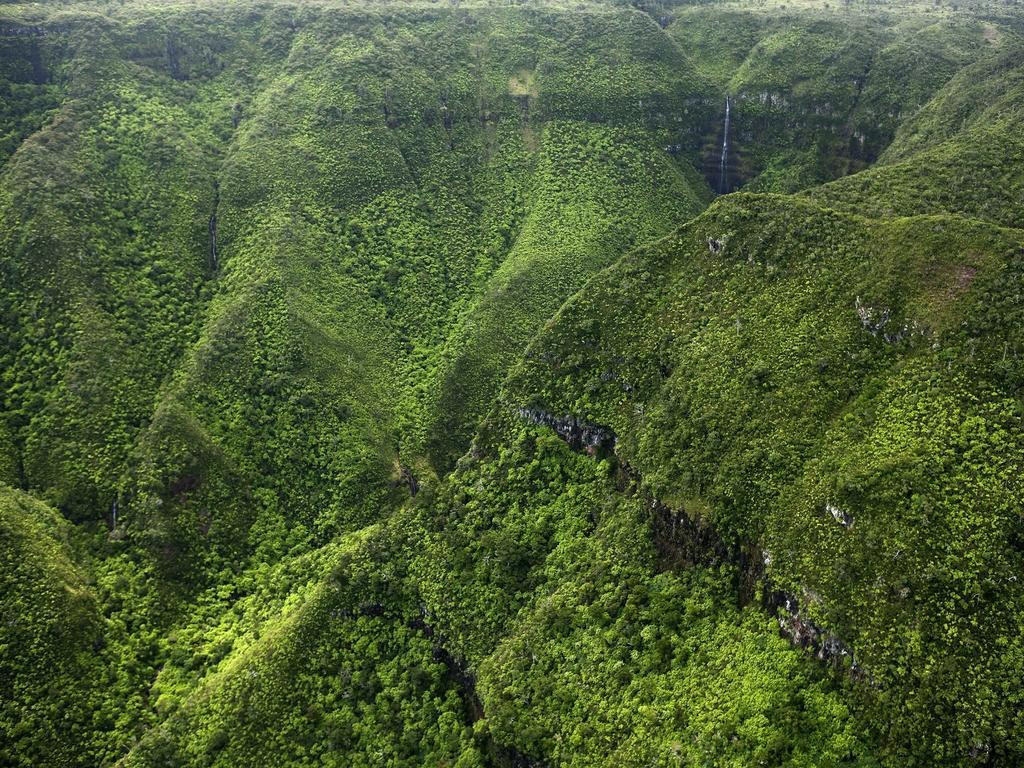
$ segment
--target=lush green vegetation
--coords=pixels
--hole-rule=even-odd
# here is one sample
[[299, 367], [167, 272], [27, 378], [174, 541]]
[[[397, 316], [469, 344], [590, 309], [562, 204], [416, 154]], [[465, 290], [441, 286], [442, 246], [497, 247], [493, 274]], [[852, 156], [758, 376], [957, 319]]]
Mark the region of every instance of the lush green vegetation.
[[[724, 200], [663, 244], [625, 259], [572, 300], [535, 346], [511, 388], [511, 403], [530, 402], [612, 427], [618, 436], [616, 455], [638, 473], [651, 494], [709, 524], [755, 563], [765, 562], [764, 579], [795, 597], [803, 619], [826, 627], [854, 650], [858, 670], [872, 682], [856, 689], [857, 708], [894, 764], [935, 764], [997, 742], [1000, 760], [1016, 761], [1016, 700], [1004, 686], [1019, 678], [1020, 594], [1015, 584], [1021, 566], [1018, 480], [1024, 453], [1014, 392], [1020, 386], [1015, 321], [988, 316], [1020, 278], [1020, 235], [975, 221], [927, 216], [878, 222], [830, 212], [790, 199], [746, 195]], [[636, 285], [658, 285], [637, 302]]]
[[1013, 766], [1024, 760], [1023, 387], [1024, 44], [1017, 9], [1006, 4], [806, 3], [200, 3], [70, 2], [0, 6], [0, 766], [521, 766], [532, 765]]

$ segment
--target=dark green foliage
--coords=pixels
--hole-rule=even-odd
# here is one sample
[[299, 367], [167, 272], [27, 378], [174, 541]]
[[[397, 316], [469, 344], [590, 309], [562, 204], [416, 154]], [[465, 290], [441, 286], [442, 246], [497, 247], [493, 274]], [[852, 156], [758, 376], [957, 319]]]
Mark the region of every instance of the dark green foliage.
[[694, 514], [740, 545], [754, 541], [771, 583], [797, 597], [803, 617], [827, 627], [854, 648], [861, 671], [874, 685], [857, 688], [860, 711], [898, 765], [955, 761], [983, 746], [1009, 765], [1018, 759], [1017, 702], [1003, 686], [1023, 673], [1016, 648], [1021, 629], [1019, 477], [1024, 456], [1016, 401], [1019, 329], [1015, 324], [989, 326], [982, 343], [975, 325], [1003, 303], [993, 298], [1021, 280], [1021, 241], [1017, 234], [951, 217], [923, 217], [887, 223], [843, 216], [782, 198], [742, 196], [719, 203], [663, 245], [627, 258], [577, 295], [529, 352], [530, 362], [509, 386], [505, 412], [530, 401], [616, 429], [617, 451], [658, 498]]
[[4, 734], [0, 758], [5, 765], [69, 764], [83, 741], [91, 740], [86, 694], [98, 669], [91, 658], [102, 639], [97, 605], [86, 585], [82, 571], [75, 565], [68, 541], [70, 526], [57, 513], [23, 493], [4, 487], [0, 489], [0, 611], [4, 617], [0, 634], [0, 731]]
[[[1014, 8], [903, 3], [778, 6], [625, 2], [150, 5], [102, 2], [5, 5], [0, 40], [0, 765], [30, 766], [536, 765], [1013, 766], [1024, 760], [1019, 684], [1024, 672], [1021, 390], [1024, 385], [1021, 24]], [[726, 98], [730, 148], [721, 171]]]
[[[754, 10], [739, 11], [697, 6], [678, 13], [667, 32], [693, 55], [701, 70], [720, 87], [719, 120], [723, 119], [725, 95], [732, 100], [730, 143], [732, 151], [727, 169], [726, 190], [730, 192], [750, 180], [753, 191], [791, 192], [861, 170], [879, 157], [903, 122], [924, 106], [957, 70], [987, 53], [986, 31], [992, 31], [972, 19], [936, 20], [926, 15], [859, 14], [845, 17], [826, 13], [779, 14]], [[705, 148], [705, 172], [715, 184], [718, 178], [722, 134], [720, 130]]]
[[5, 166], [0, 203], [3, 278], [5, 418], [22, 455], [24, 482], [76, 517], [89, 517], [114, 499], [132, 442], [151, 411], [156, 390], [194, 334], [205, 270], [201, 249], [210, 202], [211, 137], [182, 104], [185, 95], [160, 89], [166, 83], [143, 76], [140, 82], [126, 76], [126, 65], [109, 62], [101, 52], [84, 67], [83, 79], [97, 78], [104, 84], [66, 103], [55, 121], [25, 142]]
[[692, 172], [686, 177], [637, 133], [568, 123], [549, 124], [541, 138], [541, 151], [531, 193], [531, 208], [508, 255], [458, 331], [444, 357], [438, 422], [432, 428], [432, 458], [436, 469], [447, 469], [464, 449], [476, 423], [493, 398], [503, 376], [540, 324], [589, 276], [635, 244], [668, 231], [671, 222], [691, 217], [701, 206]]
[[[306, 583], [297, 585], [287, 600], [254, 626], [252, 613], [262, 612], [260, 604], [245, 600], [221, 619], [220, 634], [229, 653], [184, 704], [178, 702], [176, 688], [158, 679], [158, 709], [169, 715], [163, 725], [145, 736], [124, 764], [128, 766], [165, 765], [168, 759], [179, 764], [221, 766], [286, 764], [291, 765], [480, 765], [479, 748], [465, 719], [465, 705], [443, 662], [433, 653], [431, 640], [417, 622], [415, 604], [404, 590], [400, 569], [381, 565], [396, 556], [388, 535], [373, 527], [325, 546], [298, 569]], [[188, 637], [179, 635], [177, 642], [185, 651]]]
[[422, 522], [427, 546], [414, 567], [427, 609], [450, 648], [473, 664], [490, 737], [526, 755], [564, 765], [780, 764], [871, 765], [850, 716], [831, 684], [771, 630], [772, 623], [755, 605], [738, 610], [730, 586], [737, 574], [731, 566], [698, 567], [679, 574], [661, 571], [648, 532], [649, 506], [642, 495], [621, 492], [610, 463], [574, 453], [549, 431], [515, 426], [503, 433], [495, 454], [464, 461]]
[[[6, 34], [0, 38], [0, 109], [0, 161], [5, 161], [26, 138], [39, 129], [56, 113], [62, 94], [59, 71], [66, 55], [59, 40], [48, 37], [29, 25], [13, 24], [11, 31], [18, 30], [18, 35]], [[0, 17], [0, 23], [7, 24]]]
[[875, 168], [808, 193], [831, 206], [848, 208], [878, 216], [903, 216], [918, 213], [956, 213], [1013, 227], [1020, 224], [1019, 208], [1024, 186], [1022, 175], [1024, 149], [1019, 129], [1024, 101], [1024, 84], [1021, 80], [1022, 47], [1012, 46], [964, 70], [937, 94], [936, 98], [903, 126], [899, 135]]

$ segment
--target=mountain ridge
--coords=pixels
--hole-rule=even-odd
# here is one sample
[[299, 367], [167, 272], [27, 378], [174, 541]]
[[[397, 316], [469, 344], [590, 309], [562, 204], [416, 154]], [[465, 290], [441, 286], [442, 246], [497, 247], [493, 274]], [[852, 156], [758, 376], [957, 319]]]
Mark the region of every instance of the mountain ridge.
[[303, 4], [102, 4], [4, 5], [0, 25], [0, 288], [0, 376], [0, 534], [7, 542], [0, 637], [0, 763], [7, 765], [843, 765], [1014, 765], [1021, 757], [1021, 529], [1021, 305], [1019, 20], [1003, 5], [685, 5]]

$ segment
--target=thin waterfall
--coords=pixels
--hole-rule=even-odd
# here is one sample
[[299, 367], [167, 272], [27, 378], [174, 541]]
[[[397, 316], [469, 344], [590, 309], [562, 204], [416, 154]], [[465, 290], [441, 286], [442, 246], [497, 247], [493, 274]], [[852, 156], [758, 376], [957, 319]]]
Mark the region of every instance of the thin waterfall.
[[217, 246], [217, 215], [214, 213], [210, 216], [208, 229], [209, 231], [209, 257], [210, 267], [213, 272], [218, 271], [219, 265]]
[[724, 194], [728, 191], [727, 186], [728, 180], [727, 176], [729, 141], [731, 98], [726, 95], [725, 106], [725, 114], [722, 145], [720, 159], [720, 174], [718, 188], [719, 194]]
[[217, 248], [217, 228], [218, 222], [217, 215], [219, 204], [219, 183], [216, 179], [213, 184], [213, 209], [209, 221], [208, 229], [209, 233], [209, 266], [212, 272], [218, 271], [219, 267], [219, 258]]

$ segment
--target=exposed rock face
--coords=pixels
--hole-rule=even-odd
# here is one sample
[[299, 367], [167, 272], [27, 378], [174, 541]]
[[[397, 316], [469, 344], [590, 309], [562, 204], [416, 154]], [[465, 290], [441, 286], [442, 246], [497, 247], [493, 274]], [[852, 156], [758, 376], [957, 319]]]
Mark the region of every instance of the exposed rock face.
[[825, 505], [825, 511], [832, 516], [835, 521], [844, 527], [850, 527], [854, 521], [854, 516], [834, 505], [834, 504], [829, 503]]
[[894, 344], [904, 341], [914, 334], [928, 335], [928, 329], [915, 320], [894, 326], [891, 322], [891, 310], [884, 307], [873, 307], [865, 304], [858, 295], [855, 300], [855, 310], [860, 321], [865, 330], [890, 344]]
[[538, 407], [524, 407], [517, 410], [518, 415], [531, 424], [546, 426], [552, 429], [575, 450], [582, 450], [592, 455], [605, 451], [615, 450], [616, 438], [615, 433], [608, 427], [585, 422], [573, 415], [557, 416]]
[[[777, 617], [781, 633], [799, 648], [811, 650], [818, 660], [838, 666], [848, 656], [851, 660], [850, 674], [860, 680], [865, 674], [854, 658], [853, 649], [836, 635], [803, 617], [797, 599], [784, 591], [773, 590], [764, 570], [773, 561], [770, 552], [725, 542], [713, 527], [671, 508], [652, 496], [646, 499], [651, 511], [651, 532], [659, 557], [659, 568], [666, 569], [732, 563], [738, 567], [738, 591], [741, 604], [748, 604], [753, 598], [758, 582], [765, 586], [763, 608]], [[571, 448], [594, 455], [601, 451], [614, 453], [616, 438], [612, 428], [587, 422], [573, 415], [558, 417], [539, 406], [519, 408], [517, 414], [529, 423], [552, 428]], [[829, 502], [824, 508], [842, 527], [851, 527], [855, 517]], [[626, 483], [635, 490], [639, 488], [638, 479], [628, 465], [620, 461], [619, 466]]]
[[877, 336], [888, 323], [890, 319], [890, 310], [885, 308], [877, 308], [869, 306], [863, 302], [859, 296], [855, 300], [855, 309], [862, 326], [874, 336]]
[[766, 610], [775, 611], [781, 632], [796, 646], [812, 651], [818, 660], [838, 666], [848, 656], [851, 660], [850, 674], [858, 679], [863, 676], [863, 672], [857, 662], [852, 648], [834, 634], [820, 627], [802, 616], [798, 600], [784, 591], [771, 591], [766, 594], [765, 603]]
[[217, 249], [217, 216], [214, 212], [210, 217], [208, 226], [209, 238], [209, 267], [211, 271], [217, 271], [219, 265]]
[[658, 554], [658, 568], [665, 571], [698, 565], [715, 566], [739, 560], [737, 554], [719, 536], [716, 530], [705, 522], [692, 517], [684, 511], [673, 509], [651, 496], [647, 501], [651, 514], [651, 527], [655, 548]]
[[219, 200], [220, 196], [219, 191], [219, 183], [214, 180], [214, 192], [213, 209], [208, 224], [209, 246], [208, 266], [211, 272], [217, 272], [219, 269], [219, 259], [217, 241], [218, 213]]
[[399, 471], [400, 475], [399, 482], [407, 487], [411, 496], [416, 496], [419, 491], [420, 485], [418, 480], [414, 473], [407, 466], [401, 465]]

